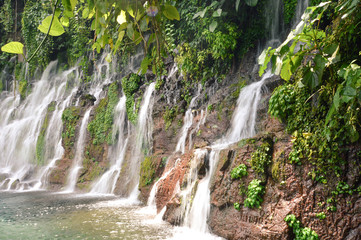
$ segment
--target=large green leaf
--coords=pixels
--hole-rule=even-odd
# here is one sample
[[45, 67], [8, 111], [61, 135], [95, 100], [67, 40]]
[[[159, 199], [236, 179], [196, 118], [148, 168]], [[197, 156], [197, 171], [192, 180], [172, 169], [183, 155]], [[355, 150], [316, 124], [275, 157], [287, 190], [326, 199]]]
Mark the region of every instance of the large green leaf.
[[141, 63], [141, 65], [140, 70], [142, 74], [145, 74], [146, 73], [148, 68], [152, 61], [149, 57], [145, 57]]
[[245, 3], [249, 6], [253, 7], [257, 5], [258, 1], [259, 0], [245, 0]]
[[209, 27], [210, 32], [214, 32], [214, 31], [218, 25], [217, 21], [214, 20], [214, 22], [213, 20]]
[[111, 63], [112, 59], [112, 57], [110, 53], [108, 53], [105, 59], [108, 63]]
[[82, 18], [86, 19], [87, 17], [88, 19], [89, 13], [89, 8], [87, 7], [83, 9], [85, 10], [82, 11]]
[[7, 44], [2, 47], [1, 46], [1, 51], [9, 53], [18, 54], [23, 54], [23, 49], [24, 45], [22, 43], [18, 42], [11, 42]]
[[287, 81], [289, 81], [291, 77], [292, 73], [291, 69], [292, 65], [291, 67], [291, 62], [289, 58], [287, 58], [287, 59], [283, 61], [283, 63], [280, 74], [281, 78]]
[[220, 17], [222, 13], [222, 9], [217, 9], [215, 12], [214, 11], [212, 16], [215, 17]]
[[125, 31], [120, 31], [118, 35], [118, 38], [114, 47], [113, 50], [114, 53], [118, 50], [121, 43], [124, 37], [125, 33]]
[[61, 17], [60, 21], [63, 26], [68, 27], [69, 27], [69, 18], [68, 18], [64, 16], [65, 17]]
[[126, 17], [126, 12], [122, 10], [121, 11], [117, 18], [117, 22], [121, 25], [127, 22]]
[[163, 13], [167, 19], [168, 18], [170, 20], [180, 20], [180, 16], [178, 11], [175, 7], [171, 5], [165, 4], [164, 7]]
[[[62, 35], [65, 31], [63, 27], [58, 18], [54, 16], [54, 20], [53, 20], [49, 34], [49, 35], [54, 36], [58, 36]], [[48, 16], [43, 20], [41, 25], [38, 26], [38, 29], [42, 32], [46, 34], [48, 32], [50, 25], [52, 17], [53, 16]]]
[[62, 4], [63, 4], [65, 10], [70, 11], [74, 11], [75, 7], [77, 3], [77, 0], [62, 0]]

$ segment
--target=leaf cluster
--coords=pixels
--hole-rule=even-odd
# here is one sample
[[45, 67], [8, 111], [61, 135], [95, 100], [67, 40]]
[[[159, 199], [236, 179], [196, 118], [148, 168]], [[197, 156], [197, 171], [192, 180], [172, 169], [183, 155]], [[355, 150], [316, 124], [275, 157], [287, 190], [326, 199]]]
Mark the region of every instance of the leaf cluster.
[[244, 202], [244, 206], [248, 207], [249, 208], [259, 208], [263, 201], [263, 194], [265, 193], [265, 189], [264, 186], [261, 185], [261, 180], [255, 179], [253, 180], [252, 180], [248, 186], [247, 197]]
[[287, 222], [288, 226], [292, 228], [295, 235], [295, 240], [318, 240], [319, 238], [317, 233], [311, 229], [306, 227], [301, 227], [301, 224], [299, 220], [297, 220], [294, 214], [290, 214], [286, 216], [284, 220]]
[[247, 176], [248, 174], [247, 170], [247, 166], [244, 164], [240, 164], [240, 165], [232, 169], [230, 175], [231, 173], [231, 178], [234, 179], [240, 179], [244, 176]]

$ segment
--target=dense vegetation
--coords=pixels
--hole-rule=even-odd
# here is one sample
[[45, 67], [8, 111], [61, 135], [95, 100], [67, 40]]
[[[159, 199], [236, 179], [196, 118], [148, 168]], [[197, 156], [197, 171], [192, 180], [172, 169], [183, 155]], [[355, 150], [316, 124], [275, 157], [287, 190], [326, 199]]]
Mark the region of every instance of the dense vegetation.
[[[82, 66], [84, 82], [89, 80], [91, 62], [104, 49], [109, 52], [107, 60], [112, 61], [112, 55], [116, 55], [122, 59], [121, 63], [126, 63], [130, 54], [134, 52], [138, 45], [143, 48], [145, 56], [139, 73], [144, 74], [148, 68], [159, 77], [157, 83], [157, 90], [163, 85], [161, 76], [167, 74], [163, 59], [173, 55], [185, 76], [183, 84], [184, 90], [183, 98], [189, 103], [191, 87], [196, 83], [206, 81], [211, 78], [221, 80], [235, 62], [239, 61], [242, 57], [258, 40], [263, 38], [264, 29], [263, 22], [263, 1], [237, 1], [233, 2], [197, 0], [187, 1], [155, 1], [151, 2], [137, 1], [106, 1], [98, 2], [91, 0], [52, 1], [48, 0], [42, 2], [31, 0], [26, 1], [16, 9], [17, 0], [6, 0], [0, 7], [0, 25], [3, 33], [1, 39], [2, 52], [0, 57], [5, 60], [11, 57], [8, 53], [23, 54], [25, 59], [29, 64], [26, 75], [19, 70], [26, 71], [21, 60], [18, 64], [14, 60], [14, 66], [18, 65], [19, 73], [15, 79], [23, 84], [19, 90], [25, 98], [29, 85], [27, 81], [36, 73], [36, 69], [43, 70], [49, 61], [58, 59], [64, 66], [78, 64]], [[13, 12], [19, 14], [18, 28], [14, 30], [14, 22]], [[19, 34], [16, 38], [11, 35], [14, 31]], [[2, 79], [2, 82], [14, 80], [12, 79]], [[5, 65], [0, 65], [0, 70], [4, 69]], [[24, 44], [25, 51], [21, 50]], [[80, 63], [76, 62], [81, 58]], [[10, 69], [9, 74], [14, 70]]]
[[[290, 162], [300, 164], [306, 161], [310, 162], [315, 166], [312, 175], [314, 179], [326, 184], [330, 176], [334, 176], [341, 181], [343, 176], [342, 167], [342, 153], [345, 146], [359, 141], [361, 129], [360, 121], [361, 117], [360, 109], [361, 105], [361, 85], [360, 78], [361, 72], [359, 64], [361, 59], [360, 49], [353, 47], [359, 42], [361, 31], [355, 28], [360, 24], [361, 18], [359, 1], [343, 1], [336, 3], [329, 2], [321, 4], [317, 7], [309, 8], [306, 24], [295, 33], [291, 34], [287, 40], [277, 49], [268, 49], [261, 60], [264, 67], [272, 60], [273, 70], [285, 80], [285, 84], [278, 87], [270, 100], [269, 111], [272, 115], [287, 123], [287, 131], [293, 135], [293, 150], [290, 155]], [[295, 50], [295, 46], [299, 46], [299, 50]], [[260, 69], [261, 75], [265, 68]]]

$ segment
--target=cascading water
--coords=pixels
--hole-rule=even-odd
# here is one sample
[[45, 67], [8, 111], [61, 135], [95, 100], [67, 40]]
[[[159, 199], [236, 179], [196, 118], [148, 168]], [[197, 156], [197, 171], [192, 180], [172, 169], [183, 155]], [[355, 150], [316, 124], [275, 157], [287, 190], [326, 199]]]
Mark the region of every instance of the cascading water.
[[195, 128], [193, 129], [192, 130], [189, 135], [189, 142], [188, 149], [191, 150], [193, 146], [193, 134], [197, 133], [199, 130], [201, 125], [205, 125], [204, 124], [206, 120], [207, 114], [207, 110], [205, 111], [202, 109], [200, 113], [200, 117], [198, 122]]
[[298, 23], [299, 23], [304, 12], [309, 5], [309, 0], [299, 0], [296, 7], [295, 15], [293, 19], [293, 24], [292, 28], [295, 28]]
[[[265, 80], [273, 76], [270, 71], [266, 71], [261, 80], [251, 84], [243, 88], [237, 101], [237, 106], [234, 112], [230, 128], [226, 135], [211, 146], [211, 151], [209, 154], [209, 168], [205, 177], [196, 184], [198, 181], [194, 170], [197, 166], [192, 166], [188, 175], [187, 188], [181, 194], [183, 198], [182, 201], [184, 221], [184, 225], [198, 232], [205, 233], [209, 232], [207, 221], [210, 211], [210, 181], [217, 165], [219, 158], [220, 151], [226, 148], [231, 144], [236, 142], [242, 139], [252, 137], [255, 133], [255, 128], [257, 109], [261, 96], [262, 87]], [[280, 20], [280, 0], [274, 0], [269, 3], [273, 7], [269, 7], [268, 14], [271, 18], [267, 17], [268, 20], [266, 26], [270, 31], [269, 41], [267, 42], [267, 46], [274, 46], [280, 44], [280, 37], [282, 30], [282, 24]], [[297, 7], [297, 12], [303, 12], [308, 4], [308, 0], [304, 1], [299, 1]], [[191, 193], [195, 185], [197, 186], [196, 192], [192, 199]], [[195, 153], [195, 159], [203, 155]], [[301, 14], [296, 14], [295, 18], [298, 19]]]
[[202, 86], [200, 83], [198, 87], [197, 93], [192, 99], [188, 108], [185, 114], [183, 127], [182, 127], [181, 131], [181, 135], [178, 141], [175, 152], [180, 151], [181, 151], [182, 155], [185, 151], [186, 139], [187, 139], [188, 133], [189, 130], [192, 125], [194, 116], [193, 115], [192, 109], [194, 106], [198, 97], [199, 97], [202, 87]]
[[[34, 83], [33, 91], [24, 101], [20, 101], [19, 95], [15, 98], [12, 94], [8, 92], [1, 95], [0, 131], [2, 132], [0, 139], [0, 174], [4, 180], [0, 183], [0, 188], [9, 190], [12, 189], [22, 190], [41, 187], [46, 184], [46, 166], [50, 162], [59, 158], [63, 150], [59, 144], [61, 140], [61, 132], [62, 126], [59, 122], [63, 110], [69, 102], [63, 100], [73, 94], [75, 90], [67, 89], [67, 82], [76, 86], [78, 78], [78, 73], [76, 69], [72, 69], [57, 75], [56, 72], [57, 62], [51, 62], [43, 73], [41, 79]], [[47, 120], [48, 112], [52, 112], [52, 117]], [[50, 126], [56, 126], [54, 129], [48, 130]], [[50, 108], [51, 103], [56, 105]], [[43, 167], [43, 169], [39, 171], [39, 167]]]
[[76, 150], [74, 158], [72, 167], [71, 167], [69, 175], [68, 174], [67, 184], [65, 188], [65, 192], [74, 192], [75, 190], [79, 172], [82, 167], [82, 163], [84, 154], [84, 149], [86, 137], [87, 130], [87, 126], [92, 108], [89, 108], [84, 115], [79, 132], [79, 136], [76, 145]]
[[[187, 135], [189, 138], [189, 148], [191, 148], [192, 142], [191, 138], [194, 131], [198, 131], [199, 128], [201, 124], [204, 124], [206, 116], [206, 115], [202, 109], [201, 113], [201, 117], [198, 123], [196, 128], [194, 129], [188, 134], [189, 130], [193, 123], [194, 116], [192, 110], [195, 106], [197, 98], [199, 97], [202, 89], [202, 85], [200, 83], [196, 94], [192, 99], [184, 117], [184, 123], [181, 129], [181, 134], [179, 138], [176, 147], [174, 154], [175, 153], [179, 151], [183, 154], [184, 154], [185, 150]], [[166, 173], [164, 173], [160, 179], [154, 183], [147, 202], [148, 207], [156, 211], [156, 207], [155, 196], [158, 189], [158, 186], [160, 182], [167, 178], [169, 174], [171, 174], [173, 170], [176, 166], [168, 167], [168, 163], [165, 169], [168, 169]], [[176, 165], [177, 163], [179, 161], [176, 161]]]
[[124, 132], [126, 127], [126, 97], [122, 96], [117, 105], [115, 109], [114, 118], [115, 120], [113, 125], [112, 134], [112, 142], [116, 143], [114, 146], [110, 147], [109, 154], [108, 158], [112, 164], [109, 170], [103, 174], [99, 180], [94, 184], [90, 192], [92, 194], [113, 194], [116, 186], [116, 183], [120, 173], [122, 164], [124, 160], [125, 155], [128, 144], [128, 136], [125, 136]]
[[[50, 119], [48, 128], [46, 129], [45, 144], [45, 150], [44, 159], [51, 159], [48, 165], [42, 168], [37, 178], [37, 182], [33, 188], [34, 190], [43, 189], [47, 187], [47, 182], [48, 176], [53, 168], [55, 167], [56, 163], [62, 156], [64, 152], [62, 145], [62, 138], [61, 134], [62, 130], [62, 119], [61, 119], [64, 109], [68, 106], [73, 95], [76, 91], [76, 89], [73, 89], [72, 93], [62, 102], [56, 106], [56, 108], [53, 113], [52, 118]], [[52, 149], [55, 155], [51, 157]]]
[[280, 40], [280, 34], [281, 34], [283, 30], [282, 17], [282, 13], [281, 8], [282, 10], [282, 1], [280, 0], [270, 0], [272, 1], [268, 1], [265, 11], [266, 24], [265, 29], [270, 32], [269, 33], [267, 37], [268, 40], [266, 44], [266, 48], [270, 47], [275, 47], [281, 43]]
[[[208, 233], [209, 231], [207, 221], [210, 210], [210, 181], [211, 179], [219, 159], [219, 154], [221, 150], [225, 149], [230, 145], [242, 139], [252, 137], [255, 133], [255, 125], [256, 121], [257, 107], [261, 98], [261, 92], [264, 81], [272, 75], [267, 72], [260, 81], [251, 84], [243, 88], [237, 101], [237, 106], [234, 112], [231, 124], [231, 127], [226, 135], [211, 146], [211, 151], [209, 154], [209, 168], [204, 178], [198, 182], [197, 175], [197, 164], [192, 165], [188, 174], [187, 188], [182, 194], [182, 206], [184, 218], [184, 225], [200, 233]], [[207, 150], [199, 151], [199, 153], [194, 159], [198, 160], [206, 155]], [[191, 193], [193, 192], [196, 185], [197, 188], [193, 198]]]
[[152, 130], [152, 119], [153, 99], [154, 101], [153, 93], [155, 89], [155, 84], [153, 81], [148, 87], [144, 94], [143, 101], [140, 108], [137, 125], [134, 146], [132, 150], [131, 159], [129, 168], [129, 172], [127, 175], [127, 184], [131, 190], [130, 198], [137, 199], [138, 195], [139, 173], [141, 161], [143, 161], [145, 155], [147, 155], [147, 152], [151, 152]]

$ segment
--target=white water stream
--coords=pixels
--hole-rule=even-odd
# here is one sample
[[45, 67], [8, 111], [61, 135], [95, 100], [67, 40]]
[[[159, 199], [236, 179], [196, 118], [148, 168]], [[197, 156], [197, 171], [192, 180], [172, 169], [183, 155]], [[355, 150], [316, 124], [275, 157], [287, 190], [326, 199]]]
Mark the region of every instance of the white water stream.
[[[193, 109], [195, 106], [197, 98], [199, 97], [203, 86], [199, 83], [198, 88], [196, 95], [192, 98], [188, 108], [185, 114], [183, 122], [184, 122], [180, 132], [181, 133], [177, 143], [176, 148], [173, 154], [180, 151], [183, 155], [185, 153], [185, 149], [187, 137], [189, 138], [189, 150], [192, 146], [192, 134], [198, 130], [201, 124], [204, 124], [206, 115], [202, 109], [201, 113], [201, 117], [195, 129], [193, 129], [189, 134], [189, 130], [193, 123], [194, 118], [194, 114]], [[155, 213], [157, 212], [156, 205], [156, 194], [160, 182], [165, 180], [172, 172], [176, 166], [179, 161], [179, 159], [175, 162], [175, 166], [168, 167], [168, 161], [165, 169], [168, 169], [167, 172], [162, 175], [162, 177], [155, 182], [152, 188], [147, 202], [147, 206]], [[163, 216], [161, 212], [159, 217]]]
[[[265, 80], [269, 78], [271, 75], [268, 71], [259, 82], [252, 83], [241, 90], [233, 116], [231, 124], [231, 127], [226, 135], [212, 145], [210, 153], [207, 153], [206, 149], [196, 151], [195, 156], [191, 163], [190, 171], [187, 177], [187, 188], [181, 193], [182, 199], [182, 206], [184, 218], [184, 225], [196, 232], [202, 233], [206, 234], [210, 232], [207, 224], [207, 220], [210, 212], [210, 181], [214, 173], [215, 168], [219, 160], [219, 154], [221, 150], [225, 149], [230, 145], [242, 139], [252, 137], [255, 133], [255, 128], [257, 109], [261, 97], [262, 87]], [[202, 180], [198, 181], [197, 174], [197, 163], [205, 158], [206, 154], [209, 154], [209, 168], [205, 176]], [[196, 193], [192, 196], [195, 185], [196, 187]]]
[[[14, 97], [10, 92], [5, 92], [1, 93], [0, 114], [0, 189], [9, 189], [25, 190], [34, 188], [37, 189], [46, 185], [47, 166], [52, 164], [61, 157], [63, 150], [61, 146], [61, 131], [62, 127], [61, 120], [62, 110], [69, 104], [71, 96], [74, 94], [74, 89], [67, 89], [67, 81], [69, 86], [78, 84], [78, 71], [74, 68], [60, 74], [56, 74], [57, 62], [51, 62], [43, 73], [40, 80], [35, 82], [33, 88], [32, 92], [24, 101], [20, 101], [20, 96]], [[44, 142], [42, 148], [45, 151], [37, 151], [37, 143], [40, 132], [46, 116], [48, 107], [53, 101], [55, 106], [48, 124], [52, 129], [45, 132]], [[40, 159], [44, 159], [43, 163]]]
[[114, 118], [115, 120], [113, 125], [112, 134], [112, 142], [116, 143], [115, 146], [111, 146], [109, 152], [108, 158], [112, 165], [109, 170], [105, 172], [97, 182], [93, 186], [90, 192], [92, 194], [113, 194], [116, 186], [116, 183], [120, 173], [122, 164], [124, 160], [125, 155], [128, 144], [128, 140], [129, 136], [125, 136], [124, 130], [127, 123], [126, 120], [126, 107], [125, 105], [126, 101], [126, 97], [122, 96], [117, 105], [115, 109]]
[[130, 185], [129, 186], [131, 190], [130, 198], [136, 198], [139, 194], [138, 188], [139, 182], [139, 172], [141, 163], [146, 155], [152, 151], [152, 129], [153, 131], [152, 122], [152, 116], [153, 102], [154, 98], [153, 93], [155, 89], [155, 81], [149, 85], [144, 94], [142, 103], [139, 112], [138, 116], [138, 120], [136, 128], [136, 133], [135, 142], [131, 143], [133, 144], [132, 154], [131, 157], [129, 173], [127, 175], [127, 181], [126, 185]]
[[82, 168], [82, 164], [84, 155], [85, 140], [86, 140], [87, 127], [90, 115], [92, 108], [89, 108], [84, 115], [79, 132], [79, 136], [76, 145], [76, 149], [72, 167], [71, 166], [70, 172], [67, 179], [67, 184], [65, 187], [65, 192], [74, 192], [78, 178], [79, 172]]

